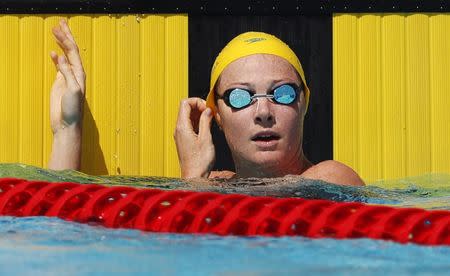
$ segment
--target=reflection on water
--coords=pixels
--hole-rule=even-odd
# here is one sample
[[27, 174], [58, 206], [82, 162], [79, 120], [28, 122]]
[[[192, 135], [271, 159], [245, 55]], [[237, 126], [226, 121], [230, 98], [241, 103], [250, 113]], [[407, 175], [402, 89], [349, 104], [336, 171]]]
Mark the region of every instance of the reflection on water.
[[253, 178], [243, 179], [207, 181], [206, 180], [186, 181], [177, 178], [130, 176], [93, 176], [74, 171], [52, 171], [22, 164], [0, 164], [0, 177], [11, 177], [58, 182], [96, 183], [110, 186], [121, 185], [140, 187], [148, 187], [162, 189], [177, 189], [203, 191], [210, 191], [222, 193], [237, 193], [261, 196], [290, 197], [298, 197], [312, 199], [328, 199], [338, 201], [354, 201], [375, 204], [383, 204], [401, 206], [412, 206], [430, 209], [445, 209], [450, 210], [450, 175], [440, 174], [431, 174], [422, 176], [405, 178], [397, 180], [379, 181], [364, 187], [356, 187], [336, 185], [320, 181], [302, 179], [297, 176], [289, 176], [284, 178], [264, 179]]
[[12, 217], [0, 217], [0, 275], [115, 275], [119, 273], [129, 275], [284, 275], [384, 275], [448, 275], [449, 265], [450, 247], [445, 246], [429, 247], [411, 244], [405, 245], [384, 241], [364, 239], [352, 240], [312, 239], [300, 237], [246, 237], [202, 235], [187, 235], [144, 233], [136, 230], [120, 229], [110, 229], [63, 221], [57, 218], [37, 217], [16, 218]]

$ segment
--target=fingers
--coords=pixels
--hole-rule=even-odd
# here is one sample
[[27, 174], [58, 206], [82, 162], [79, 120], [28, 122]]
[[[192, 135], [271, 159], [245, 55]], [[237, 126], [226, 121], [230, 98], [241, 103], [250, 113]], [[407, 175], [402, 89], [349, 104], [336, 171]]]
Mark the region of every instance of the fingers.
[[206, 104], [204, 100], [199, 98], [189, 98], [182, 101], [181, 100], [177, 121], [177, 129], [182, 129], [187, 130], [194, 131], [194, 125], [198, 125], [200, 123], [198, 122], [193, 122], [191, 118], [193, 113], [197, 113], [199, 114], [203, 112], [206, 108]]
[[78, 47], [67, 23], [63, 18], [58, 25], [60, 26], [56, 26], [52, 28], [52, 31], [54, 35], [57, 40], [57, 42], [61, 43], [61, 45], [64, 49], [64, 47], [68, 49], [74, 48], [78, 49]]
[[74, 92], [80, 90], [80, 88], [77, 81], [76, 80], [71, 68], [65, 56], [64, 57], [63, 55], [58, 57], [58, 68], [64, 77], [66, 81], [67, 87], [68, 87], [70, 91]]
[[58, 56], [56, 52], [55, 51], [51, 51], [50, 54], [52, 61], [54, 64], [57, 70], [58, 70]]
[[76, 44], [75, 40], [68, 25], [66, 20], [65, 19], [61, 19], [63, 20], [60, 20], [60, 26], [63, 31], [70, 40], [75, 44]]
[[192, 111], [197, 111], [201, 113], [202, 112], [207, 109], [206, 102], [206, 101], [200, 98], [194, 97], [192, 97], [190, 98], [185, 99], [181, 102], [183, 102], [188, 105], [189, 105]]
[[186, 101], [182, 101], [180, 104], [179, 111], [177, 119], [177, 123], [176, 126], [177, 130], [180, 130], [185, 129], [193, 131], [192, 122], [189, 121], [191, 111], [191, 107]]
[[82, 63], [80, 54], [79, 53], [78, 47], [67, 23], [64, 19], [60, 21], [59, 26], [53, 28], [52, 30], [56, 40], [56, 43], [60, 46], [67, 58], [69, 63], [72, 67], [73, 72], [77, 81], [82, 89], [82, 92], [84, 92], [85, 82], [85, 74]]
[[212, 111], [209, 107], [207, 109], [203, 111], [200, 118], [199, 127], [199, 135], [200, 139], [204, 142], [208, 142], [212, 141], [211, 126], [213, 116], [212, 115]]

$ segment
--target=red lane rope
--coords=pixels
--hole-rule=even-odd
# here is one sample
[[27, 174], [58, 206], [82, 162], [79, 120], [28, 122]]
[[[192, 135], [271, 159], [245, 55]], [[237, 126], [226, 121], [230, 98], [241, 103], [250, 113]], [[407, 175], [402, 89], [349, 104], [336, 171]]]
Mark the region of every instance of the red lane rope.
[[366, 238], [390, 240], [402, 243], [414, 243], [426, 245], [450, 245], [450, 211], [442, 210], [431, 211], [415, 208], [399, 208], [350, 202], [336, 202], [325, 200], [309, 200], [297, 198], [284, 198], [256, 197], [238, 194], [224, 194], [205, 192], [181, 191], [166, 191], [155, 189], [141, 189], [130, 187], [109, 187], [93, 184], [63, 183], [52, 183], [41, 181], [31, 181], [4, 177], [0, 182], [0, 215], [21, 216], [56, 216], [63, 219], [85, 223], [94, 222], [106, 227], [119, 228], [131, 228], [156, 232], [193, 233], [208, 233], [222, 235], [259, 235], [266, 236], [297, 235], [315, 238]]

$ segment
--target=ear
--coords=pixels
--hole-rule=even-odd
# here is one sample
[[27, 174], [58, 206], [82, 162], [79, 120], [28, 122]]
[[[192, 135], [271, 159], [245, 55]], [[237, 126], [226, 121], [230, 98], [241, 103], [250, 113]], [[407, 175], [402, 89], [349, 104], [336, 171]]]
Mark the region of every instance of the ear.
[[221, 117], [219, 113], [218, 114], [217, 109], [216, 107], [216, 111], [214, 116], [217, 124], [219, 126], [220, 130], [222, 130], [222, 126]]
[[301, 96], [301, 113], [304, 118], [307, 112], [306, 101], [306, 99], [304, 93], [301, 93], [300, 98]]

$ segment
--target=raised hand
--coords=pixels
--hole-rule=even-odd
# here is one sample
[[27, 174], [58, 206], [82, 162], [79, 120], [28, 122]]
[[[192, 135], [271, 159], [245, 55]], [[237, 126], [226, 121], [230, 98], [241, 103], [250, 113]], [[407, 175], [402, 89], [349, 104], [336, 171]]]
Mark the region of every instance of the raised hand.
[[207, 108], [204, 100], [197, 98], [189, 98], [182, 101], [180, 105], [176, 128], [174, 134], [181, 170], [182, 178], [208, 178], [215, 161], [215, 152], [210, 129], [213, 115], [211, 109]]
[[58, 56], [53, 50], [50, 54], [57, 71], [56, 77], [51, 91], [50, 104], [50, 114], [53, 133], [57, 133], [61, 129], [65, 127], [77, 124], [81, 127], [83, 106], [85, 89], [85, 81], [86, 79], [79, 52], [78, 47], [65, 20], [61, 20], [60, 25], [53, 28], [53, 33], [57, 43], [63, 51], [64, 55]]
[[52, 60], [57, 70], [56, 77], [51, 90], [50, 101], [50, 114], [51, 126], [54, 136], [52, 151], [49, 164], [49, 168], [58, 170], [67, 169], [79, 169], [81, 156], [81, 140], [82, 124], [86, 77], [77, 45], [66, 21], [61, 19], [59, 26], [54, 27], [52, 31], [59, 46], [63, 50], [64, 54], [59, 56], [53, 50], [50, 54]]

